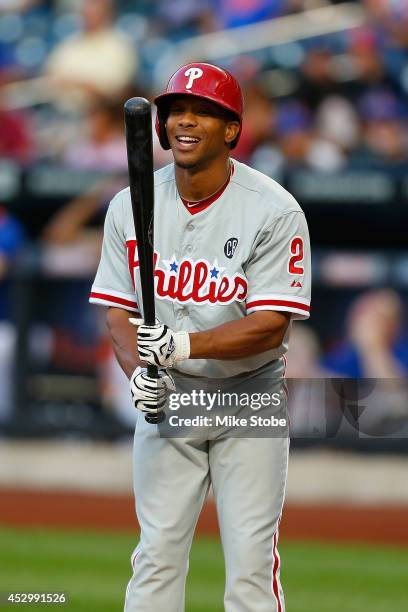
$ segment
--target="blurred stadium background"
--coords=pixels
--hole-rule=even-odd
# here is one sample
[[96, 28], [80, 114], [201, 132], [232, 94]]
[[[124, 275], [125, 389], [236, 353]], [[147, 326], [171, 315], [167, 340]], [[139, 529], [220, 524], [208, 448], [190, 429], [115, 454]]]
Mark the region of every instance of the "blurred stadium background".
[[[137, 540], [132, 498], [131, 446], [134, 412], [129, 400], [127, 382], [114, 361], [101, 309], [88, 305], [88, 294], [99, 256], [104, 216], [111, 196], [128, 183], [123, 127], [123, 102], [133, 94], [153, 98], [179, 64], [195, 60], [217, 62], [232, 71], [244, 86], [246, 101], [243, 134], [234, 156], [283, 183], [296, 197], [308, 216], [313, 252], [312, 320], [295, 328], [288, 363], [291, 391], [292, 452], [286, 511], [282, 526], [282, 576], [290, 612], [404, 611], [406, 607], [408, 477], [407, 310], [408, 288], [408, 0], [365, 0], [358, 2], [299, 0], [0, 0], [0, 589], [68, 590], [73, 610], [119, 611], [130, 569], [126, 562]], [[203, 513], [193, 551], [186, 609], [193, 612], [221, 610], [223, 573], [214, 509], [210, 499]], [[157, 169], [171, 160], [155, 140], [155, 162]]]

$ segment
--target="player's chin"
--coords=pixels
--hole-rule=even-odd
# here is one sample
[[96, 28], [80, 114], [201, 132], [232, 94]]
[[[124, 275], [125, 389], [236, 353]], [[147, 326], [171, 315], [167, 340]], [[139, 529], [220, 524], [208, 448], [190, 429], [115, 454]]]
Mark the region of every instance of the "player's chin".
[[194, 154], [194, 152], [181, 152], [173, 149], [173, 154], [176, 165], [181, 168], [186, 169], [192, 168], [196, 167], [199, 163], [201, 159], [199, 155]]

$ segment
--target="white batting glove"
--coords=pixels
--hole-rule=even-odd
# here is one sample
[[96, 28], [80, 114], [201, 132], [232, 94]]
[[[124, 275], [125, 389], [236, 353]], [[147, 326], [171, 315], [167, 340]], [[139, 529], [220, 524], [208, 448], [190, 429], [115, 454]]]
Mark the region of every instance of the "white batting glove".
[[147, 372], [147, 368], [143, 368], [139, 366], [135, 370], [130, 380], [130, 388], [134, 405], [136, 409], [146, 413], [156, 414], [162, 410], [166, 403], [168, 392], [176, 390], [173, 378], [164, 370], [158, 370], [158, 378], [149, 376]]
[[183, 331], [175, 332], [163, 324], [159, 322], [154, 325], [150, 326], [143, 324], [143, 319], [136, 319], [130, 318], [129, 321], [134, 325], [138, 326], [137, 335], [137, 341], [139, 356], [143, 362], [160, 367], [172, 367], [175, 362], [188, 359], [190, 355], [190, 341], [188, 332]]

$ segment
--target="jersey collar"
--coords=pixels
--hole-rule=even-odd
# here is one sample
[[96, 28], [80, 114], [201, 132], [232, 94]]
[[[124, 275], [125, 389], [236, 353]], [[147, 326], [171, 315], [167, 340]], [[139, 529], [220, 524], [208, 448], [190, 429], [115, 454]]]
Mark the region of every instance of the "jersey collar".
[[213, 194], [209, 197], [199, 201], [189, 201], [185, 199], [180, 196], [181, 199], [186, 209], [192, 215], [202, 211], [208, 207], [217, 200], [219, 199], [227, 187], [234, 173], [234, 165], [232, 160], [230, 160], [230, 171], [227, 179], [223, 185]]

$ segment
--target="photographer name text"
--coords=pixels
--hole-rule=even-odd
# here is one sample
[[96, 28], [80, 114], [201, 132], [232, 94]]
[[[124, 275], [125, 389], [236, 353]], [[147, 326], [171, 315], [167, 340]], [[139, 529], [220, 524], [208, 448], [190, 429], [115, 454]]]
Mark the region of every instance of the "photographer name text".
[[169, 417], [169, 425], [173, 427], [238, 427], [287, 427], [287, 420], [284, 418], [279, 418], [272, 416], [264, 417], [257, 415], [253, 415], [249, 418], [241, 417], [237, 417], [233, 415], [225, 415], [223, 416], [217, 415], [213, 417], [200, 415], [193, 417], [182, 417], [174, 414]]

